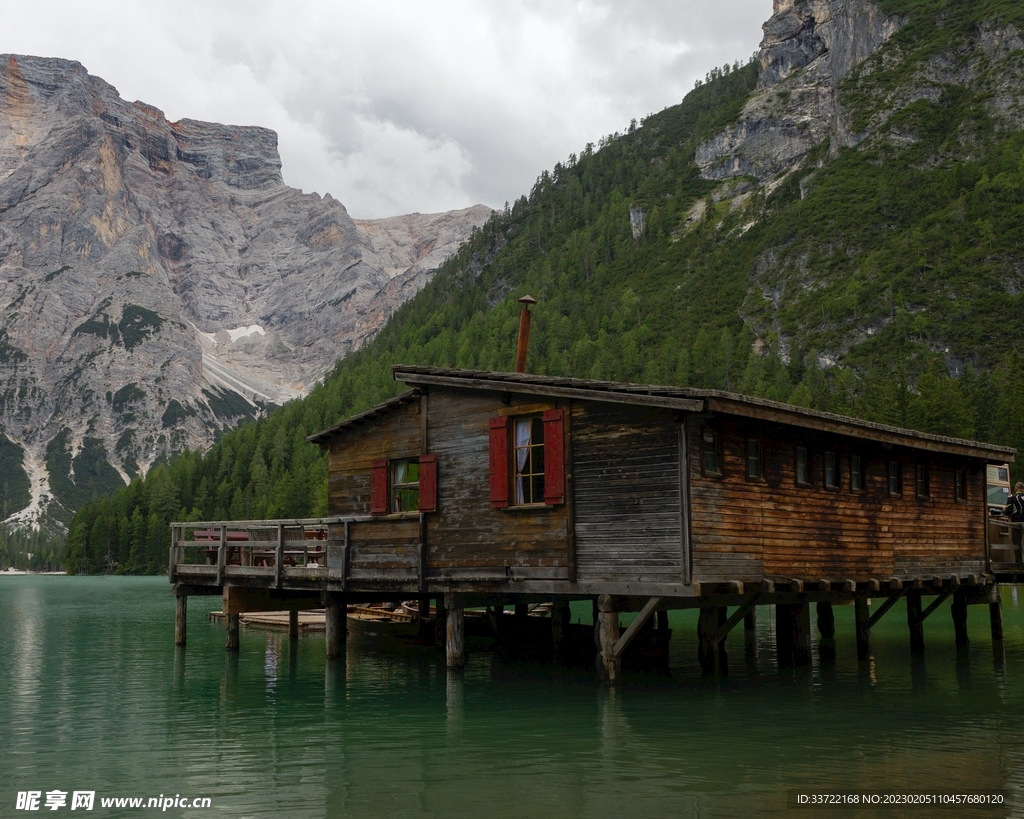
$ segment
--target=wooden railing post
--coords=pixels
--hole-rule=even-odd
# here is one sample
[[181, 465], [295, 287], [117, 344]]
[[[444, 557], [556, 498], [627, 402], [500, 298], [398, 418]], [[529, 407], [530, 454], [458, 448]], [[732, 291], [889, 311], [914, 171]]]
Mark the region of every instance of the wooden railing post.
[[217, 585], [223, 585], [224, 574], [226, 559], [226, 526], [222, 525], [220, 528], [220, 538], [217, 555]]
[[283, 561], [284, 555], [284, 523], [277, 523], [277, 541], [275, 553], [275, 587], [280, 588], [282, 584]]

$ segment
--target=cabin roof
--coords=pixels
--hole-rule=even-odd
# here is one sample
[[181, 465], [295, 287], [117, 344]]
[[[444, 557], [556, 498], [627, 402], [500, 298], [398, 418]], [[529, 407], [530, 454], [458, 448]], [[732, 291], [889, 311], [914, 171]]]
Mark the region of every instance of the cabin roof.
[[878, 442], [980, 458], [998, 462], [1013, 462], [1016, 451], [1012, 448], [910, 430], [724, 391], [591, 380], [516, 373], [396, 365], [392, 367], [395, 379], [414, 386], [436, 386], [584, 399], [603, 402], [659, 407], [694, 412], [704, 411], [746, 417], [796, 426]]
[[365, 423], [370, 420], [387, 413], [394, 409], [417, 400], [422, 393], [420, 389], [410, 389], [359, 414], [350, 417], [326, 429], [307, 437], [307, 441], [313, 443], [324, 444], [336, 434], [345, 430]]

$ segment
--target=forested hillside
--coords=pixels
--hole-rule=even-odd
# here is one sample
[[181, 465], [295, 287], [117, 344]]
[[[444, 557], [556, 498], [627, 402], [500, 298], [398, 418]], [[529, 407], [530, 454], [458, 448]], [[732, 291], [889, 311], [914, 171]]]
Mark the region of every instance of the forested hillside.
[[[1008, 1], [965, 4], [941, 0], [886, 0], [886, 9], [907, 14], [906, 23], [879, 54], [840, 88], [848, 116], [870, 132], [857, 146], [834, 151], [827, 143], [769, 185], [743, 178], [718, 183], [701, 178], [693, 157], [698, 144], [734, 121], [757, 82], [758, 63], [716, 69], [683, 102], [584, 149], [541, 175], [529, 195], [500, 211], [449, 260], [427, 288], [399, 310], [372, 343], [345, 359], [312, 395], [226, 436], [207, 454], [188, 453], [112, 496], [88, 503], [76, 517], [67, 540], [66, 562], [71, 571], [155, 572], [166, 563], [169, 521], [311, 516], [326, 512], [326, 462], [304, 437], [401, 390], [389, 373], [394, 362], [511, 370], [518, 316], [517, 298], [527, 292], [538, 299], [528, 367], [532, 372], [728, 389], [929, 431], [1024, 447], [1024, 355], [1017, 350], [1024, 326], [1024, 131], [992, 116], [989, 100], [1018, 75], [1024, 48], [986, 58], [981, 34], [990, 23], [1024, 25], [1024, 12]], [[988, 61], [962, 85], [947, 84], [930, 94], [900, 97], [936, 54]]]

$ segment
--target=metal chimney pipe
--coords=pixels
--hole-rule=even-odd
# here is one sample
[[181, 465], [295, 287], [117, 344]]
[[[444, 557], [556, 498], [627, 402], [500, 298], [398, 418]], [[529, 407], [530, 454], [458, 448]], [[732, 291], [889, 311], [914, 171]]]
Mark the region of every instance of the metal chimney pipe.
[[520, 321], [515, 368], [515, 373], [525, 373], [529, 341], [531, 314], [529, 307], [538, 301], [529, 295], [525, 295], [517, 300], [523, 305]]

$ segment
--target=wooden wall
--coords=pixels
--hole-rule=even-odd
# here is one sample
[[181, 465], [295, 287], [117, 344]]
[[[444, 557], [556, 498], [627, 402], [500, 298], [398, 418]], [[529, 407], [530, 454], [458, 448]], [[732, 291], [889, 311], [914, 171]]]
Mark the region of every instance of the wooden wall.
[[559, 402], [534, 396], [515, 396], [508, 405], [502, 403], [499, 395], [470, 391], [433, 389], [429, 396], [429, 449], [438, 456], [438, 512], [428, 516], [429, 565], [431, 569], [525, 567], [566, 569], [569, 563], [566, 505], [494, 509], [490, 505], [489, 474], [489, 419], [503, 412], [511, 414], [524, 408], [554, 408]]
[[[370, 511], [370, 469], [372, 461], [388, 458], [418, 457], [421, 451], [420, 406], [418, 401], [413, 401], [365, 423], [349, 429], [331, 441], [329, 451], [329, 515], [368, 515]], [[371, 522], [350, 525], [349, 569], [354, 580], [361, 575], [378, 575], [384, 571], [399, 577], [415, 576], [418, 571], [419, 551], [419, 521], [387, 516]]]
[[679, 582], [682, 575], [682, 553], [679, 442], [678, 424], [670, 411], [618, 405], [575, 402], [572, 414], [572, 450], [577, 576], [579, 580], [643, 580]]
[[[692, 418], [689, 430], [694, 580], [756, 580], [762, 577], [834, 580], [901, 577], [930, 577], [983, 572], [985, 565], [984, 514], [985, 464], [931, 452], [879, 445], [780, 425], [722, 418], [705, 422], [719, 434], [724, 469], [721, 477], [702, 476], [700, 448], [701, 420]], [[762, 445], [764, 479], [757, 481], [746, 480], [746, 438], [758, 437]], [[811, 486], [796, 485], [796, 446], [808, 446], [811, 465]], [[838, 453], [839, 489], [823, 487], [823, 457], [826, 450]], [[887, 460], [898, 459], [902, 472], [903, 494], [893, 497], [888, 491]], [[850, 491], [850, 454], [861, 455], [865, 485], [863, 492]], [[930, 497], [916, 497], [915, 464], [928, 465]], [[958, 468], [968, 468], [967, 502], [955, 500], [954, 472]]]

